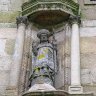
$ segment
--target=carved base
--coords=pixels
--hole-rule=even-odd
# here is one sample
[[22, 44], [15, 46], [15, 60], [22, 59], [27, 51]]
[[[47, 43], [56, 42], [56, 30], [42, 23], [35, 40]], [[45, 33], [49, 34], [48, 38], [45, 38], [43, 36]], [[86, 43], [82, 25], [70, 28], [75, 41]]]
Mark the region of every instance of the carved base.
[[81, 86], [69, 86], [69, 94], [82, 94], [83, 92], [83, 87]]
[[52, 86], [49, 84], [43, 83], [45, 84], [36, 84], [31, 87], [27, 92], [22, 95], [23, 96], [68, 96], [68, 93], [64, 91], [57, 90]]

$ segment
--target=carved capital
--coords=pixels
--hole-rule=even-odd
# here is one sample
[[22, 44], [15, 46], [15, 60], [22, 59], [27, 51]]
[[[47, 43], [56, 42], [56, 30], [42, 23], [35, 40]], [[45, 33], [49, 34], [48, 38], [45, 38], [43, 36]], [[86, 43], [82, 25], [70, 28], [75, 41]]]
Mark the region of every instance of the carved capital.
[[72, 24], [76, 23], [78, 24], [82, 23], [81, 22], [80, 16], [72, 16], [72, 14], [69, 18], [69, 22]]
[[22, 23], [26, 25], [28, 24], [28, 21], [27, 16], [23, 16], [21, 17], [17, 17], [16, 20], [17, 26]]

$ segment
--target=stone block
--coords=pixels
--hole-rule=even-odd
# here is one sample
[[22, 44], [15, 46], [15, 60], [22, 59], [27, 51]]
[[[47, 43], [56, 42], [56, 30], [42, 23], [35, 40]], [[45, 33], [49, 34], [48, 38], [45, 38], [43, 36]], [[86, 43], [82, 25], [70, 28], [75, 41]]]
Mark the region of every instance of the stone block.
[[96, 96], [96, 85], [85, 85], [84, 84], [83, 89], [86, 94], [88, 92], [93, 93], [93, 96]]
[[[80, 30], [80, 37], [91, 37], [95, 38], [93, 37], [96, 36], [96, 27], [81, 27]], [[88, 26], [86, 25], [88, 24], [84, 25], [82, 26]], [[94, 25], [95, 25], [95, 24], [94, 23]], [[89, 26], [90, 26], [90, 25], [89, 24]], [[81, 39], [82, 38], [80, 38], [80, 39]]]
[[0, 69], [0, 86], [7, 86], [9, 82], [9, 71], [1, 71]]
[[81, 84], [86, 85], [91, 84], [91, 78], [90, 73], [90, 69], [81, 69]]
[[6, 86], [4, 86], [0, 85], [0, 96], [5, 96]]
[[14, 50], [15, 40], [16, 39], [0, 39], [0, 57], [5, 56], [12, 55]]
[[12, 62], [12, 56], [6, 56], [4, 57], [0, 57], [0, 70], [5, 71], [6, 71], [10, 70], [10, 66]]
[[80, 50], [81, 54], [87, 54], [91, 53], [92, 54], [96, 54], [96, 37], [81, 37], [80, 40]]
[[8, 86], [9, 80], [9, 71], [3, 71], [5, 70], [1, 71], [0, 69], [0, 96], [5, 96], [6, 87]]
[[[17, 34], [17, 29], [15, 28], [0, 28], [0, 39], [15, 39]], [[3, 25], [2, 24], [2, 26], [3, 26]]]
[[[96, 20], [83, 20], [81, 21], [82, 27], [90, 28], [92, 28], [96, 27]], [[88, 31], [89, 31], [89, 30], [88, 29]]]
[[91, 85], [96, 85], [96, 67], [93, 67], [95, 68], [90, 69], [90, 75], [91, 81]]
[[0, 11], [5, 12], [3, 11], [8, 11], [8, 9], [9, 9], [7, 4], [2, 4], [0, 7]]
[[3, 4], [7, 4], [11, 2], [11, 0], [0, 0], [0, 3]]
[[4, 50], [5, 48], [6, 39], [0, 39], [0, 58], [2, 56], [6, 56], [6, 54]]
[[94, 53], [90, 54], [92, 53], [88, 54], [81, 54], [81, 68], [83, 69], [87, 69], [96, 68], [96, 54], [92, 54]]
[[82, 19], [93, 20], [95, 20], [96, 16], [95, 11], [96, 10], [93, 5], [93, 7], [90, 6], [89, 8], [88, 6], [86, 7], [87, 6], [83, 7], [81, 11], [82, 13]]
[[18, 1], [14, 0], [11, 0], [11, 7], [12, 11], [21, 11], [22, 10], [21, 5], [22, 7], [22, 2], [24, 1], [20, 0], [16, 0]]
[[96, 4], [96, 1], [94, 0], [95, 1], [88, 0], [84, 0], [84, 4]]
[[5, 29], [10, 28], [12, 29], [15, 28], [13, 29], [17, 28], [17, 24], [15, 23], [0, 23], [0, 29], [4, 28]]

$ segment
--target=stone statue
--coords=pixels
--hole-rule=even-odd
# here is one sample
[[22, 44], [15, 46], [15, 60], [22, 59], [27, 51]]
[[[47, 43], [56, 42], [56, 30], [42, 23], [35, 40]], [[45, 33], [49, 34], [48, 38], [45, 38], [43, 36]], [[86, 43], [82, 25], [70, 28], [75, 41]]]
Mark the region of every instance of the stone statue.
[[56, 56], [54, 56], [54, 53], [56, 53], [56, 49], [54, 48], [54, 44], [53, 44], [49, 42], [49, 37], [53, 34], [49, 34], [51, 33], [47, 30], [45, 29], [43, 29], [39, 31], [37, 35], [37, 36], [40, 40], [40, 43], [36, 46], [35, 46], [36, 44], [33, 45], [33, 50], [36, 57], [36, 64], [33, 65], [33, 72], [31, 78], [32, 82], [31, 85], [37, 84], [41, 84], [45, 83], [49, 84], [53, 86], [54, 81], [54, 77], [56, 66], [55, 62], [56, 58]]

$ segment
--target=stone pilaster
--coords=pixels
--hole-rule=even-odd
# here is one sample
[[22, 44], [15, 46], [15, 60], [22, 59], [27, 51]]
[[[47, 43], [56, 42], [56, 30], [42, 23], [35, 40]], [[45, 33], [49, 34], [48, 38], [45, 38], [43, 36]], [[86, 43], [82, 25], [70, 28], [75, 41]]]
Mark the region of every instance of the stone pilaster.
[[80, 51], [79, 36], [79, 17], [71, 17], [72, 23], [72, 27], [71, 42], [71, 86], [69, 86], [69, 93], [72, 94], [79, 94], [83, 93], [83, 89], [81, 85], [80, 76]]
[[[29, 24], [26, 30], [25, 35], [24, 49], [23, 54], [22, 62], [20, 75], [19, 84], [19, 94], [21, 94], [27, 90], [28, 88], [28, 84], [29, 78], [30, 68], [29, 68], [31, 64], [32, 67], [30, 60], [31, 62], [30, 57], [31, 59], [30, 53], [31, 55], [30, 49], [31, 51], [30, 47], [31, 41], [32, 43], [32, 37], [31, 39], [32, 31], [31, 33], [32, 29], [31, 31], [32, 25], [33, 24]], [[31, 46], [32, 46], [32, 45], [31, 44]]]
[[18, 96], [18, 87], [19, 81], [18, 83], [19, 79], [20, 69], [22, 61], [23, 48], [24, 44], [24, 39], [25, 31], [27, 23], [27, 17], [18, 17], [17, 20], [17, 35], [15, 45], [13, 59], [12, 66], [11, 64], [10, 78], [9, 85], [7, 91], [9, 91], [9, 95], [11, 90], [11, 95], [14, 96]]

